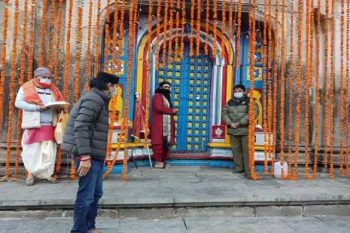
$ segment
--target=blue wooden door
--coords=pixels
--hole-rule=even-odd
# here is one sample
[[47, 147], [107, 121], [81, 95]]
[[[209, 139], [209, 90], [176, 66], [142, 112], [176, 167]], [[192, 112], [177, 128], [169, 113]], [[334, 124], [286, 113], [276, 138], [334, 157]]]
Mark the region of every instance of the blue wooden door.
[[171, 82], [172, 88], [171, 97], [175, 108], [179, 110], [178, 114], [175, 118], [176, 122], [176, 145], [172, 149], [177, 152], [201, 152], [206, 151], [206, 146], [208, 142], [210, 129], [209, 120], [210, 122], [210, 102], [212, 67], [212, 62], [209, 57], [205, 55], [202, 49], [200, 56], [189, 56], [189, 47], [185, 45], [184, 56], [180, 58], [169, 59], [160, 55], [160, 63], [159, 67], [156, 71], [156, 86], [160, 82], [165, 80]]

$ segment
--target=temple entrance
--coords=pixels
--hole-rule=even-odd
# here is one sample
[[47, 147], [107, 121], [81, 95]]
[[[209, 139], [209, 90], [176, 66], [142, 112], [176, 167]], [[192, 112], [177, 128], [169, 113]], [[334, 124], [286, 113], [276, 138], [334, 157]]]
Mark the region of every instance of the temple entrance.
[[165, 80], [172, 83], [172, 90], [171, 97], [175, 108], [179, 110], [178, 114], [175, 118], [176, 122], [176, 144], [172, 150], [176, 152], [202, 152], [206, 151], [209, 138], [210, 126], [210, 106], [211, 86], [212, 68], [213, 64], [208, 55], [207, 56], [201, 48], [200, 55], [190, 57], [188, 44], [185, 45], [183, 58], [174, 58], [170, 61], [167, 56], [163, 56], [161, 51], [159, 58], [159, 67], [156, 71], [156, 85], [160, 82]]

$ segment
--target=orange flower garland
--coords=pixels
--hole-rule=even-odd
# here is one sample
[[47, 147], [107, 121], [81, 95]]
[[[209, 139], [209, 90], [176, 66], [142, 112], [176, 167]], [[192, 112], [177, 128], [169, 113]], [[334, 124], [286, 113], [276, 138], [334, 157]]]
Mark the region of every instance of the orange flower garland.
[[39, 67], [44, 66], [45, 62], [45, 50], [46, 26], [46, 21], [47, 13], [46, 15], [47, 9], [47, 1], [42, 1], [42, 13], [41, 17], [40, 34], [41, 34], [40, 38], [39, 55]]
[[48, 57], [48, 66], [49, 70], [52, 70], [53, 66], [53, 56], [51, 56], [53, 50], [54, 38], [54, 28], [55, 22], [56, 10], [56, 6], [55, 2], [57, 1], [51, 1], [51, 5], [50, 20], [50, 28], [49, 37], [48, 52], [49, 56]]
[[268, 51], [267, 47], [264, 46], [267, 45], [267, 41], [268, 21], [269, 8], [268, 5], [268, 0], [264, 0], [264, 7], [263, 28], [263, 58], [264, 70], [262, 76], [263, 74], [263, 118], [264, 140], [264, 175], [268, 175], [268, 149], [269, 151], [268, 144], [268, 138], [267, 117], [267, 96], [268, 94], [267, 89], [268, 75], [267, 71], [268, 61]]
[[[166, 55], [167, 41], [169, 30], [168, 26], [169, 22], [168, 20], [170, 19], [168, 17], [169, 13], [169, 0], [165, 0], [164, 2], [165, 2], [164, 16], [163, 23], [163, 36], [162, 53], [162, 59], [163, 65], [165, 65], [167, 58], [165, 55]], [[160, 53], [160, 48], [159, 51]]]
[[11, 150], [13, 126], [13, 120], [14, 102], [16, 93], [15, 91], [17, 70], [16, 72], [17, 45], [16, 47], [17, 42], [18, 30], [19, 7], [19, 0], [15, 0], [14, 7], [14, 16], [12, 40], [11, 63], [11, 71], [9, 83], [9, 105], [8, 120], [7, 137], [6, 144], [7, 142], [6, 150], [6, 154], [5, 161], [6, 165], [5, 170], [5, 177], [9, 177], [10, 175]]
[[321, 11], [320, 13], [321, 5], [321, 0], [318, 0], [318, 8], [316, 18], [316, 25], [317, 23], [316, 32], [316, 59], [315, 80], [315, 100], [314, 121], [314, 133], [315, 131], [314, 138], [314, 148], [313, 169], [313, 178], [316, 178], [317, 174], [318, 155], [319, 145], [319, 106], [320, 98], [319, 94], [320, 86], [320, 46], [321, 42], [320, 38], [321, 30]]
[[184, 31], [186, 20], [186, 8], [185, 1], [183, 1], [182, 4], [181, 20], [182, 24], [181, 35], [181, 40], [180, 53], [180, 57], [182, 57], [184, 53]]
[[180, 0], [176, 0], [176, 19], [175, 26], [176, 30], [175, 41], [175, 56], [178, 57], [179, 55], [179, 38], [180, 22], [180, 12], [181, 2]]
[[110, 33], [109, 28], [110, 30], [110, 9], [109, 4], [110, 6], [110, 0], [107, 0], [106, 15], [106, 21], [104, 25], [104, 54], [103, 59], [104, 57], [103, 65], [103, 69], [104, 71], [108, 71], [108, 59], [110, 46], [111, 42]]
[[[285, 126], [285, 73], [285, 44], [286, 40], [285, 25], [285, 0], [282, 0], [281, 7], [282, 8], [281, 13], [281, 23], [282, 27], [281, 36], [281, 59], [280, 86], [280, 107], [279, 105], [280, 111], [280, 160], [281, 164], [283, 164], [285, 160], [284, 154], [285, 132], [284, 128]], [[286, 170], [285, 172], [282, 165], [281, 177], [284, 178], [288, 174], [285, 174]]]
[[242, 7], [242, 0], [238, 0], [238, 4], [237, 8], [238, 13], [237, 14], [237, 20], [236, 37], [236, 42], [235, 40], [236, 48], [235, 67], [235, 71], [236, 70], [240, 67], [240, 47], [241, 25]]
[[28, 60], [28, 79], [30, 79], [33, 72], [34, 49], [34, 40], [35, 34], [34, 36], [35, 30], [35, 4], [36, 0], [32, 0], [31, 3], [30, 23], [31, 30], [30, 31], [29, 45]]
[[69, 96], [69, 85], [70, 65], [70, 56], [71, 58], [70, 51], [71, 46], [70, 42], [71, 38], [72, 16], [73, 4], [73, 0], [69, 0], [68, 17], [67, 32], [66, 36], [66, 40], [65, 45], [66, 45], [65, 54], [64, 73], [63, 84], [63, 95], [65, 96]]
[[209, 21], [210, 5], [210, 0], [206, 0], [206, 8], [205, 25], [205, 32], [207, 36], [206, 39], [207, 37], [207, 43], [205, 43], [204, 50], [206, 55], [208, 55], [208, 44], [210, 43], [209, 28]]
[[[255, 26], [256, 18], [255, 16], [256, 12], [256, 0], [250, 1], [251, 4], [249, 17], [250, 25], [249, 30], [250, 34], [249, 43], [250, 47], [249, 54], [249, 62], [250, 70], [249, 74], [250, 84], [250, 92], [252, 93], [254, 89], [254, 76], [255, 58], [256, 36], [255, 32], [256, 28]], [[254, 108], [254, 98], [252, 94], [249, 97], [249, 111], [248, 116], [249, 116], [248, 139], [248, 156], [249, 166], [251, 177], [251, 179], [255, 180], [259, 178], [255, 172], [254, 140], [255, 136], [255, 131]]]
[[[225, 35], [226, 33], [226, 1], [224, 1], [226, 0], [222, 1], [222, 19], [221, 23], [222, 27], [221, 29], [223, 34]], [[221, 40], [221, 45], [220, 43], [221, 51], [221, 56], [224, 56], [224, 49], [225, 45], [224, 44], [224, 40]]]
[[288, 157], [287, 161], [288, 165], [288, 176], [290, 177], [291, 173], [292, 157], [292, 145], [293, 137], [292, 133], [293, 125], [293, 106], [294, 76], [294, 23], [294, 0], [291, 0], [290, 4], [291, 8], [290, 17], [290, 38], [289, 59], [289, 66], [288, 87], [288, 122], [289, 122], [288, 127]]
[[310, 1], [306, 1], [306, 23], [305, 27], [306, 35], [306, 56], [305, 79], [305, 84], [304, 99], [305, 105], [304, 112], [305, 110], [304, 119], [304, 149], [305, 147], [304, 155], [304, 159], [305, 163], [304, 168], [305, 178], [310, 178], [309, 175], [309, 92], [310, 84], [311, 68], [312, 54], [310, 46], [311, 40], [311, 27], [313, 26], [313, 22], [312, 25], [310, 21], [311, 15], [311, 10]]
[[200, 54], [200, 38], [201, 22], [201, 12], [202, 8], [201, 4], [201, 0], [198, 0], [197, 5], [197, 20], [196, 37], [196, 56], [199, 56]]
[[[350, 37], [349, 39], [350, 31], [350, 5], [348, 2], [347, 7], [346, 15], [347, 17], [346, 23], [347, 21], [346, 30], [346, 75], [346, 94], [347, 106], [349, 106], [350, 92], [349, 93], [350, 87], [350, 79], [349, 81], [350, 75], [350, 42], [349, 44]], [[346, 155], [345, 160], [346, 176], [350, 176], [350, 168], [349, 164], [350, 160], [349, 158], [350, 154], [349, 147], [349, 127], [345, 127], [346, 141]], [[349, 113], [347, 110], [347, 115], [346, 122], [349, 122], [350, 116], [349, 117]]]
[[56, 43], [54, 43], [58, 46], [55, 50], [55, 58], [53, 67], [53, 71], [55, 82], [57, 81], [59, 74], [59, 65], [60, 51], [62, 46], [61, 44], [61, 40], [62, 22], [62, 14], [63, 8], [62, 10], [63, 0], [59, 0], [58, 9], [57, 32], [56, 39]]
[[[23, 22], [22, 27], [23, 25], [22, 36], [21, 50], [20, 61], [20, 70], [19, 81], [18, 86], [22, 86], [24, 82], [25, 71], [26, 61], [26, 51], [27, 33], [28, 13], [28, 3], [27, 0], [24, 4]], [[21, 124], [22, 112], [21, 110], [17, 110], [17, 123], [16, 130], [17, 134], [16, 143], [15, 164], [15, 177], [18, 178], [19, 162], [20, 149], [21, 143], [21, 139], [22, 131]]]
[[100, 34], [101, 34], [100, 30], [101, 10], [101, 0], [98, 0], [97, 3], [97, 14], [96, 23], [95, 28], [96, 26], [95, 33], [95, 42], [94, 40], [95, 48], [93, 60], [94, 66], [94, 78], [99, 70], [100, 46]]
[[213, 8], [214, 12], [213, 17], [213, 46], [212, 51], [213, 49], [213, 55], [214, 59], [216, 58], [216, 54], [217, 46], [216, 42], [217, 40], [217, 23], [218, 19], [217, 15], [218, 11], [218, 0], [214, 0], [214, 4]]
[[[329, 56], [329, 41], [328, 37], [329, 29], [328, 20], [325, 20], [324, 23], [324, 61], [325, 59], [324, 66], [324, 75], [323, 88], [324, 92], [323, 97], [324, 101], [323, 106], [323, 110], [327, 105], [328, 107], [328, 78]], [[324, 162], [324, 167], [327, 168], [328, 164], [328, 140], [329, 118], [329, 112], [327, 111], [323, 111], [323, 139], [324, 153], [324, 157], [323, 164]], [[329, 20], [329, 0], [326, 0], [325, 3], [326, 4], [325, 8], [325, 18]]]
[[173, 58], [173, 47], [172, 43], [173, 39], [172, 38], [173, 34], [172, 32], [174, 28], [174, 0], [169, 0], [169, 9], [170, 13], [169, 20], [169, 27], [167, 35], [166, 39], [167, 38], [169, 40], [168, 45], [168, 59], [169, 63], [172, 63], [174, 59]]
[[75, 43], [76, 47], [75, 52], [75, 63], [74, 82], [74, 87], [73, 85], [74, 91], [74, 102], [78, 101], [80, 94], [80, 90], [81, 64], [82, 42], [82, 21], [83, 9], [80, 3], [77, 9], [77, 25]]
[[334, 102], [336, 101], [334, 93], [335, 87], [335, 60], [334, 56], [335, 50], [335, 30], [336, 26], [335, 17], [336, 17], [335, 12], [335, 0], [332, 0], [332, 6], [331, 4], [332, 9], [331, 16], [332, 16], [331, 23], [332, 23], [331, 28], [331, 39], [330, 44], [331, 42], [330, 55], [330, 65], [331, 69], [330, 70], [331, 74], [330, 87], [330, 93], [329, 97], [330, 101], [330, 106], [329, 104], [330, 109], [329, 113], [330, 117], [330, 156], [329, 161], [330, 165], [329, 174], [329, 178], [334, 178], [334, 168], [333, 164], [334, 160], [334, 145], [335, 141], [334, 136], [334, 108]]
[[190, 51], [189, 52], [189, 56], [192, 57], [194, 55], [193, 50], [194, 49], [192, 32], [194, 29], [194, 12], [195, 4], [195, 0], [191, 0], [190, 9], [190, 31], [188, 32], [189, 34], [189, 47]]
[[341, 3], [340, 30], [341, 34], [340, 35], [341, 42], [340, 43], [340, 61], [341, 59], [340, 68], [340, 83], [339, 110], [339, 130], [338, 128], [339, 134], [339, 145], [340, 149], [339, 160], [339, 175], [341, 176], [343, 175], [344, 155], [344, 146], [343, 142], [344, 138], [344, 110], [345, 112], [344, 105], [344, 53], [344, 24], [345, 4], [343, 0]]
[[[161, 0], [157, 0], [157, 6], [156, 23], [156, 43], [154, 44], [159, 45], [160, 39], [160, 31], [161, 27], [160, 23], [161, 17], [161, 8], [162, 10], [161, 2], [162, 2]], [[155, 68], [156, 70], [159, 66], [159, 57], [160, 47], [159, 49], [158, 45], [155, 54], [155, 58], [154, 62], [155, 64]]]
[[89, 2], [89, 6], [88, 25], [88, 34], [87, 45], [85, 54], [86, 58], [85, 65], [85, 81], [84, 90], [87, 92], [89, 88], [89, 80], [91, 76], [91, 47], [92, 29], [92, 12], [93, 4], [92, 0], [90, 0]]
[[292, 179], [297, 179], [298, 175], [298, 161], [299, 151], [300, 131], [300, 123], [301, 101], [301, 97], [302, 90], [301, 92], [302, 86], [301, 80], [302, 70], [302, 58], [301, 60], [302, 52], [302, 28], [303, 14], [302, 16], [303, 10], [303, 2], [302, 0], [298, 0], [298, 16], [297, 39], [297, 53], [296, 76], [296, 105], [295, 110], [296, 114], [295, 119], [295, 138], [294, 142], [295, 146], [294, 163], [294, 168], [292, 172]]
[[[3, 27], [2, 40], [1, 59], [1, 65], [2, 69], [0, 71], [1, 72], [0, 79], [0, 93], [4, 93], [5, 78], [6, 74], [5, 70], [6, 66], [6, 61], [7, 45], [8, 21], [9, 13], [8, 6], [9, 2], [10, 1], [6, 0], [3, 2], [5, 3], [5, 7], [3, 15]], [[0, 111], [3, 112], [4, 102], [2, 97], [0, 100]], [[3, 114], [0, 114], [0, 127], [2, 130], [3, 124]], [[0, 138], [2, 138], [2, 134], [3, 132], [1, 129], [0, 134]]]
[[[229, 24], [228, 33], [228, 37], [230, 42], [232, 41], [233, 37], [233, 31], [235, 22], [233, 22], [233, 2], [231, 1], [229, 1], [229, 15], [228, 26]], [[231, 62], [230, 60], [229, 62]], [[265, 15], [265, 12], [264, 13]]]

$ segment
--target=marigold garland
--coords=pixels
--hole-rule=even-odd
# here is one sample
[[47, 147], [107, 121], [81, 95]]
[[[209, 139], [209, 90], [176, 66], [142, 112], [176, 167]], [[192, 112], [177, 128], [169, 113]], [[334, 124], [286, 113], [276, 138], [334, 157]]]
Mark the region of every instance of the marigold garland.
[[11, 71], [9, 83], [9, 103], [8, 118], [7, 125], [8, 125], [7, 132], [7, 137], [6, 144], [7, 142], [6, 150], [6, 154], [5, 161], [6, 165], [5, 170], [5, 177], [9, 177], [10, 175], [11, 150], [12, 138], [13, 127], [14, 103], [16, 92], [15, 93], [16, 80], [17, 70], [16, 70], [17, 48], [18, 25], [19, 9], [19, 0], [15, 0], [14, 5], [14, 14], [13, 29], [12, 40], [11, 63]]
[[311, 68], [312, 54], [310, 46], [311, 42], [311, 27], [313, 27], [313, 22], [311, 25], [311, 8], [310, 1], [306, 1], [306, 23], [305, 27], [306, 37], [306, 58], [305, 77], [304, 104], [305, 102], [304, 115], [304, 149], [305, 147], [304, 155], [304, 159], [305, 163], [304, 168], [305, 178], [310, 178], [309, 173], [309, 92], [311, 76]]
[[186, 8], [185, 1], [183, 1], [182, 4], [181, 20], [182, 24], [181, 35], [181, 39], [180, 54], [181, 59], [184, 53], [184, 40], [185, 32], [184, 30], [186, 22]]
[[[120, 15], [119, 32], [118, 49], [119, 47], [118, 56], [120, 58], [121, 58], [123, 54], [124, 48], [124, 42], [123, 44], [124, 38], [124, 25], [126, 4], [125, 0], [122, 0], [121, 5]], [[121, 69], [121, 63], [119, 64], [118, 62], [119, 67], [117, 68]]]
[[201, 23], [201, 12], [202, 8], [201, 4], [201, 0], [198, 0], [197, 5], [197, 20], [196, 24], [197, 22], [196, 35], [196, 56], [199, 56], [200, 54], [200, 39]]
[[42, 35], [40, 38], [39, 55], [39, 67], [40, 67], [44, 66], [45, 62], [45, 50], [46, 26], [46, 21], [47, 13], [46, 15], [47, 9], [47, 1], [45, 0], [43, 1], [42, 2], [42, 12], [41, 17], [40, 34]]
[[318, 0], [318, 5], [317, 3], [318, 8], [316, 18], [316, 59], [315, 80], [315, 100], [314, 121], [314, 148], [313, 169], [313, 178], [316, 178], [317, 174], [318, 153], [319, 147], [319, 109], [320, 97], [319, 93], [320, 87], [320, 47], [321, 41], [320, 37], [321, 31], [321, 0]]
[[175, 54], [173, 54], [177, 57], [179, 57], [179, 38], [180, 22], [180, 12], [181, 2], [180, 0], [176, 0], [176, 17], [175, 26], [176, 30], [175, 37]]
[[167, 45], [167, 41], [169, 30], [168, 23], [169, 25], [169, 0], [165, 0], [164, 2], [165, 2], [164, 16], [163, 21], [163, 34], [162, 32], [163, 38], [162, 49], [159, 48], [159, 52], [162, 52], [162, 62], [164, 66], [166, 62], [168, 57], [166, 57], [166, 55], [167, 49], [166, 51]]
[[[222, 12], [221, 14], [222, 18], [221, 23], [222, 27], [221, 29], [223, 34], [226, 35], [226, 1], [224, 1], [226, 0], [222, 1]], [[224, 49], [225, 45], [224, 44], [224, 40], [222, 39], [220, 44], [221, 50], [221, 55], [223, 58], [224, 54]]]
[[273, 174], [273, 168], [274, 170], [273, 161], [273, 148], [272, 144], [275, 139], [270, 136], [273, 132], [272, 122], [273, 116], [273, 104], [272, 97], [273, 99], [272, 84], [272, 68], [273, 56], [272, 25], [272, 1], [268, 0], [268, 33], [268, 46], [267, 50], [268, 62], [267, 71], [268, 69], [267, 76], [267, 89], [268, 94], [267, 99], [267, 129], [269, 133], [268, 139], [267, 140], [268, 154], [269, 160], [271, 157], [271, 174]]
[[[250, 92], [253, 93], [254, 89], [254, 76], [255, 58], [256, 36], [255, 29], [256, 31], [255, 21], [256, 23], [256, 0], [251, 0], [250, 3], [251, 4], [249, 17], [250, 25], [249, 30], [250, 34], [249, 43], [249, 62], [250, 70], [249, 74], [250, 82]], [[254, 153], [255, 155], [254, 142], [255, 135], [254, 104], [254, 98], [252, 94], [249, 97], [249, 110], [248, 117], [249, 115], [248, 140], [248, 157], [251, 179], [255, 180], [259, 178], [255, 171], [255, 158]]]
[[[334, 114], [335, 108], [334, 104], [336, 100], [335, 97], [334, 93], [335, 89], [335, 59], [334, 55], [335, 51], [335, 32], [336, 24], [335, 5], [335, 1], [337, 0], [332, 0], [331, 11], [331, 17], [332, 15], [331, 24], [331, 37], [330, 44], [331, 42], [330, 55], [330, 73], [331, 71], [330, 88], [329, 98], [330, 106], [329, 104], [330, 110], [329, 112], [330, 118], [329, 117], [330, 123], [330, 156], [329, 160], [330, 165], [329, 174], [329, 178], [334, 178], [334, 145], [335, 141], [334, 134], [334, 123], [335, 125], [334, 118]], [[327, 107], [328, 109], [328, 104]]]
[[[350, 42], [349, 44], [350, 37], [349, 39], [350, 31], [350, 5], [348, 0], [346, 14], [347, 17], [346, 22], [347, 22], [346, 27], [346, 78], [346, 88], [347, 112], [346, 117], [347, 115], [346, 122], [348, 123], [350, 118], [348, 110], [349, 106], [350, 92]], [[350, 176], [350, 168], [349, 164], [350, 160], [349, 158], [350, 154], [349, 145], [349, 127], [345, 127], [346, 143], [346, 147], [345, 166], [346, 171], [345, 174], [346, 176]]]
[[50, 55], [53, 54], [54, 36], [54, 30], [56, 11], [56, 1], [51, 1], [51, 5], [50, 20], [50, 25], [49, 37], [48, 52], [49, 56], [48, 57], [48, 65], [49, 70], [52, 70], [53, 66], [53, 56]]
[[341, 3], [340, 30], [341, 34], [340, 35], [340, 61], [341, 59], [340, 68], [340, 83], [339, 110], [339, 130], [338, 128], [339, 134], [339, 145], [340, 149], [339, 160], [339, 175], [341, 176], [343, 175], [344, 155], [344, 146], [343, 142], [344, 138], [344, 110], [345, 112], [344, 105], [344, 26], [345, 22], [344, 18], [345, 10], [345, 4], [343, 0]]
[[[324, 167], [327, 168], [328, 166], [328, 150], [329, 152], [328, 144], [328, 140], [329, 118], [329, 112], [324, 110], [327, 105], [328, 107], [328, 100], [329, 96], [328, 91], [328, 78], [329, 56], [329, 41], [328, 37], [329, 29], [329, 25], [328, 20], [325, 20], [324, 23], [324, 58], [325, 62], [324, 63], [324, 71], [323, 92], [324, 90], [323, 99], [323, 135], [324, 157], [324, 161], [323, 159]], [[329, 0], [325, 0], [325, 19], [329, 19]]]
[[[160, 32], [161, 26], [160, 22], [161, 18], [161, 8], [162, 10], [161, 2], [162, 2], [161, 0], [157, 0], [157, 4], [156, 19], [156, 45], [159, 45], [160, 39]], [[155, 54], [155, 58], [154, 62], [155, 64], [155, 68], [156, 70], [159, 66], [159, 54], [160, 48], [157, 46]]]
[[208, 55], [208, 44], [210, 43], [209, 28], [209, 21], [210, 5], [210, 0], [206, 0], [206, 8], [205, 25], [205, 31], [206, 35], [207, 43], [205, 43], [204, 50], [205, 54]]
[[55, 57], [54, 61], [53, 70], [54, 78], [55, 82], [57, 82], [59, 74], [59, 66], [60, 54], [62, 46], [61, 41], [62, 22], [62, 13], [63, 9], [62, 8], [63, 4], [63, 0], [59, 0], [58, 7], [57, 27], [56, 42], [55, 44], [58, 46], [55, 50]]
[[237, 14], [237, 20], [236, 37], [235, 43], [236, 47], [235, 65], [235, 70], [237, 70], [240, 66], [240, 45], [241, 29], [241, 25], [242, 7], [242, 0], [238, 0], [238, 4], [237, 9], [238, 13]]
[[80, 90], [81, 64], [82, 42], [82, 21], [83, 11], [83, 7], [80, 3], [77, 9], [77, 25], [75, 41], [76, 48], [75, 51], [75, 63], [74, 82], [73, 89], [74, 95], [74, 102], [77, 102], [79, 98], [80, 94]]
[[173, 41], [172, 37], [173, 37], [174, 24], [174, 0], [169, 0], [169, 9], [170, 13], [169, 20], [169, 27], [168, 32], [166, 38], [169, 39], [168, 46], [168, 57], [169, 63], [172, 63], [174, 61], [173, 56]]
[[63, 94], [64, 96], [68, 96], [69, 94], [69, 86], [70, 66], [70, 60], [71, 54], [70, 56], [71, 42], [70, 44], [71, 36], [72, 18], [73, 4], [73, 0], [69, 0], [68, 13], [68, 17], [67, 30], [66, 39], [65, 46], [66, 44], [65, 55], [64, 69], [63, 86]]
[[[274, 60], [272, 79], [273, 87], [272, 97], [273, 95], [272, 102], [272, 130], [273, 140], [271, 144], [271, 149], [272, 157], [271, 161], [272, 165], [271, 169], [271, 173], [274, 174], [274, 165], [276, 157], [276, 146], [277, 124], [277, 114], [278, 116], [277, 107], [277, 100], [278, 78], [278, 64], [277, 66], [278, 60], [278, 53], [280, 45], [279, 41], [275, 39], [274, 43], [273, 54], [273, 62]], [[276, 0], [275, 3], [275, 18], [279, 20], [279, 7], [278, 0]], [[275, 34], [275, 38], [279, 38], [278, 31], [276, 31]]]
[[[6, 0], [3, 2], [5, 3], [5, 7], [3, 15], [3, 25], [2, 40], [1, 59], [1, 65], [2, 69], [0, 71], [1, 72], [0, 79], [0, 93], [4, 93], [5, 78], [6, 74], [5, 70], [6, 66], [7, 43], [8, 27], [8, 23], [9, 11], [8, 6], [9, 2], [10, 1]], [[1, 130], [0, 134], [0, 138], [2, 138], [3, 130], [3, 114], [0, 114], [0, 126]], [[4, 108], [4, 99], [0, 97], [0, 111], [3, 112]]]
[[[235, 24], [233, 21], [233, 1], [229, 1], [229, 12], [228, 29], [228, 37], [230, 42], [232, 41], [233, 37], [233, 31]], [[264, 13], [265, 15], [265, 12]]]
[[29, 43], [28, 62], [28, 79], [30, 79], [33, 73], [33, 69], [34, 51], [34, 46], [35, 28], [35, 4], [36, 0], [32, 0], [31, 3], [30, 23], [30, 29], [31, 27], [30, 34]]
[[194, 18], [195, 2], [197, 0], [191, 0], [190, 9], [190, 29], [188, 33], [189, 39], [189, 55], [191, 58], [194, 54], [193, 52], [194, 48], [193, 48], [194, 46], [192, 32], [194, 29]]
[[[281, 23], [282, 27], [281, 34], [281, 50], [280, 81], [280, 107], [279, 105], [280, 111], [280, 127], [279, 125], [280, 131], [280, 161], [283, 166], [285, 159], [284, 149], [285, 139], [285, 128], [284, 130], [285, 124], [285, 92], [285, 48], [286, 36], [285, 27], [286, 29], [285, 20], [285, 0], [282, 0], [281, 5]], [[281, 178], [285, 178], [287, 174], [285, 174], [286, 170], [285, 172], [282, 165], [281, 174]]]
[[96, 76], [98, 71], [99, 71], [100, 47], [100, 37], [101, 33], [100, 29], [101, 13], [101, 0], [98, 0], [97, 3], [97, 15], [95, 27], [95, 38], [94, 45], [95, 43], [94, 52], [93, 62], [94, 66], [94, 77]]
[[[28, 2], [27, 0], [24, 4], [23, 22], [22, 27], [23, 28], [22, 33], [21, 53], [20, 56], [20, 72], [18, 86], [22, 86], [24, 82], [26, 59], [26, 50], [27, 34], [28, 12]], [[21, 126], [22, 112], [21, 110], [17, 110], [16, 133], [17, 133], [16, 142], [15, 163], [15, 177], [18, 178], [19, 162], [20, 150], [21, 142], [22, 130]]]
[[267, 117], [267, 97], [268, 93], [267, 91], [268, 73], [267, 69], [268, 63], [268, 49], [266, 45], [267, 45], [268, 19], [269, 10], [268, 5], [268, 0], [264, 0], [264, 7], [263, 28], [263, 55], [262, 53], [263, 59], [263, 64], [264, 70], [262, 75], [263, 77], [263, 119], [264, 141], [264, 175], [268, 175], [268, 149], [269, 151], [268, 144], [268, 138]]
[[88, 25], [88, 37], [85, 55], [86, 56], [85, 67], [85, 82], [84, 89], [86, 93], [89, 89], [89, 80], [91, 76], [91, 49], [92, 31], [92, 12], [93, 4], [92, 0], [90, 0], [89, 3]]
[[[151, 42], [152, 38], [152, 17], [153, 13], [152, 0], [149, 0], [149, 6], [148, 10], [149, 14], [148, 19], [148, 58], [147, 63], [148, 61], [147, 70], [147, 74], [150, 75], [151, 71], [152, 58], [151, 53], [152, 55], [152, 46]], [[150, 103], [150, 91], [146, 91], [145, 95], [144, 93], [145, 99], [145, 119], [144, 140], [144, 148], [149, 150], [148, 145], [149, 125], [149, 109]], [[146, 90], [150, 90], [150, 79], [146, 79]], [[176, 15], [177, 21], [176, 25], [177, 24], [176, 28], [180, 27], [179, 26], [179, 22], [178, 22], [180, 15], [179, 17], [179, 12], [177, 11], [177, 17]], [[179, 10], [180, 8], [180, 0], [178, 0], [177, 3], [177, 10]]]
[[106, 15], [106, 21], [104, 25], [104, 49], [103, 53], [104, 53], [103, 59], [104, 58], [103, 64], [103, 68], [107, 73], [109, 64], [108, 65], [110, 46], [111, 42], [110, 31], [110, 9], [109, 4], [110, 6], [110, 0], [107, 0]]
[[213, 57], [215, 60], [217, 53], [216, 54], [217, 47], [217, 43], [216, 45], [217, 37], [217, 31], [218, 15], [217, 17], [218, 9], [218, 0], [214, 0], [214, 1], [213, 5], [214, 3], [213, 10], [214, 10], [213, 17], [213, 49], [212, 47], [213, 53]]

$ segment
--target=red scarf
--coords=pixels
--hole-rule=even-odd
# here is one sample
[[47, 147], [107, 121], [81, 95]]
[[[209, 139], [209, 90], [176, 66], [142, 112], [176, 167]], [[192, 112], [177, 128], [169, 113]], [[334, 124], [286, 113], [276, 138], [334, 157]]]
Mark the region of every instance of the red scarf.
[[35, 104], [40, 106], [44, 106], [35, 88], [36, 87], [44, 89], [51, 89], [51, 91], [53, 95], [55, 101], [64, 101], [64, 97], [63, 96], [56, 86], [52, 84], [48, 84], [40, 83], [38, 79], [39, 78], [35, 78], [31, 80], [30, 80], [23, 84], [22, 88], [24, 93], [24, 99], [26, 102]]

